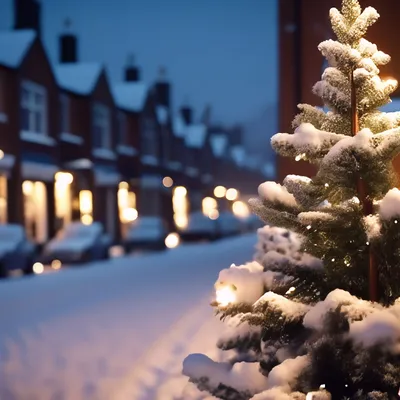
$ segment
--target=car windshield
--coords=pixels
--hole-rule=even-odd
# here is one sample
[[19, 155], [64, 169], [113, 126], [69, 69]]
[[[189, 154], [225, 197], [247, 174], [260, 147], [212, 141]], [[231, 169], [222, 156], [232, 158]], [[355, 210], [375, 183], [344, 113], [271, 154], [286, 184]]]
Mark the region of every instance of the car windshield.
[[95, 236], [99, 234], [101, 229], [98, 224], [94, 223], [90, 225], [86, 225], [79, 223], [72, 223], [63, 229], [60, 233], [60, 238], [66, 239], [69, 238], [81, 238], [86, 237], [84, 238]]
[[18, 225], [0, 225], [0, 242], [18, 242], [22, 240], [24, 235], [22, 227]]

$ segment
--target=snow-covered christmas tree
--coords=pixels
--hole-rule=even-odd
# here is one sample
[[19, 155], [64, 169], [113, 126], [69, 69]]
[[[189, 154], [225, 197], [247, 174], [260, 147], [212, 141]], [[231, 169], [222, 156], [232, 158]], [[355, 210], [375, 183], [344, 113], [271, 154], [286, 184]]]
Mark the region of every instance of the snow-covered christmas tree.
[[272, 146], [281, 155], [309, 161], [317, 166], [319, 172], [312, 178], [288, 175], [282, 185], [267, 181], [259, 186], [259, 198], [251, 202], [253, 209], [265, 222], [279, 227], [267, 227], [259, 231], [260, 240], [254, 262], [241, 266], [233, 266], [222, 271], [216, 284], [216, 312], [230, 325], [230, 330], [222, 336], [217, 346], [230, 353], [225, 362], [216, 362], [201, 354], [187, 356], [182, 370], [199, 389], [221, 399], [246, 400], [312, 400], [390, 400], [399, 398], [400, 367], [400, 192], [396, 187], [396, 177], [392, 164], [392, 159], [400, 153], [400, 112], [390, 113], [379, 112], [380, 108], [391, 101], [389, 97], [397, 87], [396, 80], [381, 80], [378, 66], [389, 63], [390, 57], [364, 38], [369, 27], [377, 21], [379, 14], [371, 6], [362, 11], [357, 0], [343, 0], [341, 11], [333, 8], [330, 12], [332, 27], [337, 39], [322, 42], [318, 48], [330, 64], [312, 90], [323, 100], [328, 111], [305, 104], [299, 105], [300, 112], [293, 121], [294, 134], [278, 133], [272, 139]]

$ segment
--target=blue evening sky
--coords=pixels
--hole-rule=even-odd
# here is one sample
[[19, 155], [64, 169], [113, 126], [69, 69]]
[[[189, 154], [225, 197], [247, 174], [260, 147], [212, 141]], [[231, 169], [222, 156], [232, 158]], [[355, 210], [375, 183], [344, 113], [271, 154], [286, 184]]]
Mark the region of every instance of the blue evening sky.
[[[158, 69], [161, 64], [166, 66], [168, 75], [173, 83], [173, 102], [176, 107], [187, 97], [199, 115], [207, 101], [212, 104], [214, 117], [226, 123], [244, 122], [255, 118], [271, 104], [276, 102], [277, 79], [277, 0], [42, 0], [42, 25], [44, 41], [53, 62], [57, 60], [58, 50], [57, 36], [63, 29], [63, 20], [69, 16], [73, 22], [72, 30], [79, 35], [79, 58], [83, 61], [100, 61], [106, 63], [112, 81], [122, 79], [122, 70], [129, 52], [133, 52], [142, 70], [143, 80], [150, 82], [156, 78]], [[0, 0], [0, 30], [12, 28], [12, 0]]]

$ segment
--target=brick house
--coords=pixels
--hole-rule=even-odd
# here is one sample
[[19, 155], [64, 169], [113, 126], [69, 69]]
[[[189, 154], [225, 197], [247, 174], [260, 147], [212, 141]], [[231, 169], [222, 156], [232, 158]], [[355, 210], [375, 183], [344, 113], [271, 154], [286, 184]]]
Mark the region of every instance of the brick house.
[[35, 30], [20, 30], [0, 33], [0, 91], [1, 95], [0, 106], [0, 146], [2, 158], [0, 162], [0, 203], [1, 222], [11, 222], [24, 224], [29, 238], [40, 244], [46, 242], [54, 233], [56, 228], [55, 219], [56, 208], [54, 178], [59, 169], [58, 124], [58, 89], [56, 80], [44, 49]]
[[83, 63], [77, 61], [77, 39], [72, 33], [60, 36], [60, 63], [54, 66], [54, 70], [60, 90], [59, 104], [60, 108], [60, 150], [63, 167], [73, 178], [69, 188], [64, 188], [70, 199], [65, 206], [64, 222], [80, 218], [83, 223], [90, 223], [94, 220], [102, 223], [107, 231], [113, 238], [117, 238], [119, 234], [119, 226], [117, 199], [117, 190], [121, 179], [118, 168], [118, 147], [116, 110], [113, 97], [104, 67], [98, 63]]
[[[322, 105], [319, 98], [311, 93], [311, 88], [321, 77], [322, 72], [326, 65], [324, 59], [316, 47], [320, 42], [334, 37], [329, 20], [329, 9], [335, 7], [340, 9], [341, 0], [318, 1], [310, 0], [280, 0], [279, 5], [279, 69], [280, 73], [279, 88], [279, 132], [292, 132], [291, 122], [297, 112], [297, 103], [308, 103], [314, 105]], [[380, 66], [381, 76], [393, 77], [400, 80], [400, 54], [396, 40], [397, 34], [397, 20], [400, 13], [400, 2], [389, 0], [359, 0], [362, 7], [372, 6], [377, 9], [381, 17], [378, 22], [368, 29], [366, 38], [370, 41], [377, 44], [378, 48], [391, 56], [391, 62], [385, 66]], [[287, 158], [277, 157], [277, 171], [279, 180], [292, 173], [311, 176], [315, 173], [315, 169], [309, 164], [301, 161], [297, 162]], [[397, 170], [400, 172], [400, 157], [394, 161]], [[400, 91], [399, 88], [394, 95], [399, 97]]]

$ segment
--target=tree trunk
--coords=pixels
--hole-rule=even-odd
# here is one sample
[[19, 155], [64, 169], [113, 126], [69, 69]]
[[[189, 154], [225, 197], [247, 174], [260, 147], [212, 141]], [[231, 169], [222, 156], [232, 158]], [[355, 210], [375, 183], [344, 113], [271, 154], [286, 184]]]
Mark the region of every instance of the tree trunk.
[[[376, 257], [371, 247], [369, 247], [369, 299], [372, 301], [378, 301], [378, 273]], [[367, 186], [365, 182], [362, 178], [358, 178], [357, 183], [357, 188], [358, 196], [362, 205], [364, 217], [373, 213], [373, 205], [372, 201], [368, 196]], [[350, 79], [351, 83], [351, 125], [352, 135], [355, 136], [359, 131], [359, 122], [357, 108], [355, 84], [354, 83], [354, 75], [352, 71]]]

